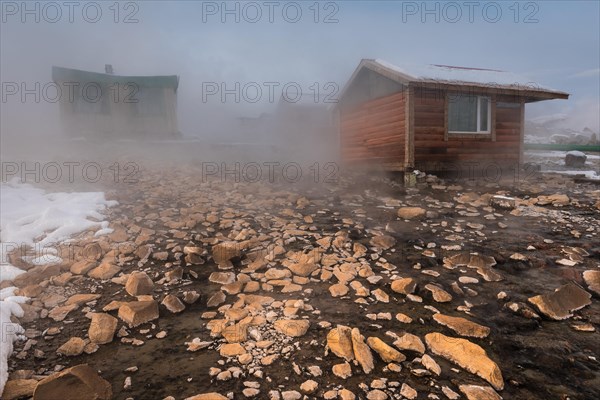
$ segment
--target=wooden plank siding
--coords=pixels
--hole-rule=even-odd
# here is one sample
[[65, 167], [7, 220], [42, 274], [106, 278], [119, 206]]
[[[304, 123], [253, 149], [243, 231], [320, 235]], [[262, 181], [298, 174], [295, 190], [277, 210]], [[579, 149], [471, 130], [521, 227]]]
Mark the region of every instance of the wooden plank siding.
[[406, 120], [406, 93], [403, 91], [365, 102], [356, 107], [349, 110], [341, 110], [339, 120], [341, 155], [344, 162], [351, 164], [361, 163], [366, 164], [373, 163], [404, 166], [405, 157], [405, 137], [407, 129]]
[[414, 152], [415, 168], [426, 170], [447, 169], [450, 165], [459, 166], [464, 163], [475, 162], [481, 165], [493, 163], [501, 165], [511, 164], [515, 165], [520, 161], [522, 146], [522, 118], [523, 108], [520, 103], [505, 105], [497, 107], [497, 101], [505, 100], [492, 94], [492, 130], [491, 134], [476, 135], [472, 136], [468, 134], [456, 135], [448, 132], [447, 116], [448, 108], [448, 99], [443, 91], [435, 95], [423, 96], [422, 92], [416, 90], [414, 96]]

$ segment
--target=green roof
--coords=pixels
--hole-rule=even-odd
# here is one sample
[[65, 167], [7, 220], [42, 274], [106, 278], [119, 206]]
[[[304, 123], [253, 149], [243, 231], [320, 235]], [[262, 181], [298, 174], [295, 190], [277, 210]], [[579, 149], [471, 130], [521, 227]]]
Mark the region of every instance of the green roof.
[[175, 75], [161, 76], [123, 76], [86, 71], [53, 66], [52, 69], [52, 78], [54, 82], [68, 82], [93, 83], [101, 85], [107, 85], [118, 84], [122, 85], [129, 84], [135, 84], [140, 87], [159, 88], [172, 88], [176, 91], [178, 87], [179, 77]]

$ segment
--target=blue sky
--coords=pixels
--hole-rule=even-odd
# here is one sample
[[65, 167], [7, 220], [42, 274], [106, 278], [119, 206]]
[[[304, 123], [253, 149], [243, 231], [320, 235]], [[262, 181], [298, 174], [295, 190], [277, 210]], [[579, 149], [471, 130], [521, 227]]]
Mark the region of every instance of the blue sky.
[[[63, 8], [63, 18], [54, 23], [46, 22], [42, 13], [39, 24], [29, 18], [24, 24], [20, 19], [22, 10], [6, 12], [4, 4], [0, 40], [0, 61], [2, 81], [50, 81], [50, 66], [57, 65], [101, 72], [105, 63], [112, 63], [117, 74], [180, 74], [179, 112], [182, 131], [201, 135], [198, 126], [210, 115], [255, 115], [269, 108], [270, 104], [228, 101], [224, 104], [214, 96], [207, 102], [202, 101], [202, 84], [208, 82], [224, 83], [229, 87], [235, 83], [262, 82], [297, 83], [305, 90], [315, 82], [321, 89], [330, 81], [342, 86], [362, 58], [380, 58], [396, 63], [461, 65], [506, 70], [527, 76], [534, 82], [571, 93], [571, 99], [551, 101], [528, 106], [528, 116], [565, 112], [576, 130], [588, 126], [598, 131], [600, 80], [600, 1], [472, 2], [341, 1], [335, 2], [290, 2], [273, 2], [273, 22], [269, 21], [268, 9], [263, 2], [227, 2], [226, 8], [239, 10], [238, 14], [223, 14], [223, 2], [177, 1], [165, 2], [135, 2], [136, 8], [121, 2], [116, 24], [113, 2], [100, 2], [103, 14], [96, 24], [85, 21], [80, 10], [75, 10], [73, 23], [69, 22]], [[123, 23], [123, 19], [131, 12], [138, 23]], [[291, 23], [299, 6], [302, 15], [297, 22]], [[325, 16], [331, 15], [338, 22], [324, 23]], [[262, 14], [253, 24], [257, 5]], [[45, 105], [33, 104], [31, 109], [40, 111]], [[5, 110], [18, 105], [2, 104]], [[318, 7], [319, 13], [315, 23], [315, 11]]]

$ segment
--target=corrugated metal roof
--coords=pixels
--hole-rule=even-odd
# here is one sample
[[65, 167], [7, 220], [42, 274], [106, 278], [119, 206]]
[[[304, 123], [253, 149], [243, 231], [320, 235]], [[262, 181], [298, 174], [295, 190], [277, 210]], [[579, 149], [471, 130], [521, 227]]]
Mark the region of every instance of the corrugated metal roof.
[[54, 66], [52, 68], [52, 78], [54, 82], [68, 82], [93, 83], [101, 85], [107, 85], [118, 84], [123, 85], [130, 84], [134, 84], [140, 87], [157, 88], [172, 88], [176, 91], [178, 87], [179, 77], [175, 75], [161, 76], [123, 76], [86, 71]]

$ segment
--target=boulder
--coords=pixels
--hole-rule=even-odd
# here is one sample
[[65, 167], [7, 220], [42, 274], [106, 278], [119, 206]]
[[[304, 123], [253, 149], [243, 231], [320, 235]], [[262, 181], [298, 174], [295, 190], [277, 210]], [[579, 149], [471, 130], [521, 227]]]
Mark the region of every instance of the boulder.
[[275, 321], [274, 326], [278, 331], [288, 336], [293, 337], [300, 337], [304, 335], [307, 331], [311, 323], [307, 320], [301, 319], [297, 319], [295, 320], [279, 320]]
[[374, 368], [374, 363], [373, 356], [369, 347], [365, 342], [363, 337], [360, 332], [358, 328], [353, 328], [351, 332], [352, 344], [355, 359], [356, 359], [362, 368], [365, 374], [369, 374]]
[[343, 358], [347, 361], [352, 361], [354, 358], [354, 353], [352, 345], [351, 328], [342, 325], [338, 325], [338, 326], [330, 331], [327, 336], [327, 346], [333, 353], [339, 357]]
[[585, 282], [588, 286], [588, 289], [594, 292], [599, 295], [600, 295], [600, 270], [587, 270], [583, 272], [583, 277]]
[[3, 400], [13, 400], [25, 397], [29, 398], [32, 396], [35, 389], [38, 383], [38, 381], [34, 379], [13, 379], [7, 381], [1, 394]]
[[164, 306], [171, 312], [173, 313], [177, 313], [181, 312], [185, 310], [185, 306], [177, 296], [170, 294], [166, 296], [165, 297], [161, 303]]
[[151, 294], [154, 288], [154, 284], [150, 277], [144, 272], [139, 271], [135, 271], [130, 274], [125, 285], [125, 290], [132, 296], [147, 295]]
[[83, 353], [84, 347], [87, 345], [86, 341], [81, 338], [77, 337], [72, 337], [66, 342], [57, 349], [57, 353], [67, 356], [77, 356]]
[[401, 278], [394, 280], [391, 284], [391, 288], [394, 292], [402, 294], [409, 294], [414, 293], [417, 283], [413, 278]]
[[502, 400], [502, 397], [492, 388], [488, 386], [470, 385], [460, 385], [459, 390], [466, 396], [467, 400]]
[[88, 272], [88, 276], [95, 279], [102, 280], [106, 280], [110, 279], [114, 276], [121, 271], [121, 268], [109, 262], [103, 262], [97, 267], [93, 269]]
[[158, 319], [159, 315], [158, 303], [153, 300], [148, 301], [137, 301], [125, 303], [119, 308], [118, 315], [124, 322], [128, 324], [130, 328], [134, 327], [153, 320]]
[[91, 322], [88, 331], [88, 336], [93, 343], [102, 344], [110, 343], [112, 341], [117, 328], [118, 320], [114, 317], [106, 313], [93, 313], [91, 316]]
[[501, 371], [497, 364], [488, 357], [484, 349], [477, 345], [465, 339], [446, 336], [440, 333], [430, 333], [425, 336], [426, 344], [433, 353], [445, 358], [470, 372], [479, 376], [491, 384], [496, 390], [503, 390], [504, 383]]
[[566, 153], [565, 158], [565, 165], [570, 167], [579, 168], [584, 167], [586, 162], [587, 158], [586, 154], [580, 151], [570, 151]]
[[376, 337], [370, 337], [367, 339], [367, 343], [371, 349], [375, 351], [381, 357], [383, 361], [387, 363], [394, 362], [401, 362], [406, 360], [406, 357], [401, 353], [380, 339]]
[[425, 351], [425, 346], [422, 341], [419, 337], [413, 334], [405, 333], [397, 339], [393, 344], [401, 350], [407, 350], [417, 352], [423, 354]]
[[383, 250], [386, 250], [390, 248], [396, 244], [396, 240], [394, 237], [387, 235], [378, 235], [380, 236], [375, 236], [370, 240], [370, 244], [373, 246]]
[[234, 241], [226, 241], [218, 244], [212, 247], [212, 256], [214, 261], [218, 264], [225, 264], [234, 258], [241, 256], [242, 246], [241, 244]]
[[112, 398], [112, 389], [110, 383], [100, 377], [96, 371], [86, 364], [82, 364], [67, 369], [52, 375], [44, 379], [38, 383], [33, 394], [33, 400], [40, 400], [57, 399], [64, 400], [108, 400]]

